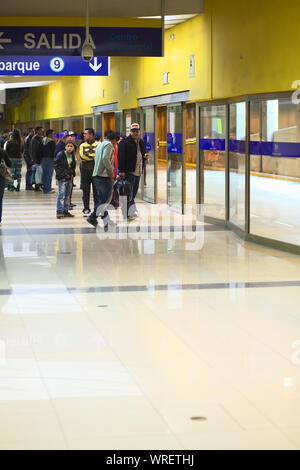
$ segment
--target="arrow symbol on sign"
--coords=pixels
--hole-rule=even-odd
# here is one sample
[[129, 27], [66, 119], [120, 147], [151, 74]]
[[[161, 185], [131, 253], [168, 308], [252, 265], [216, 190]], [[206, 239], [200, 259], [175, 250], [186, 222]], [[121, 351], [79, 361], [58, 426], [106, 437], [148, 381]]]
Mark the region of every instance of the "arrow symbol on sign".
[[93, 64], [91, 60], [89, 63], [89, 66], [95, 71], [93, 72], [97, 72], [102, 66], [102, 62], [101, 61], [99, 65], [98, 62], [97, 58], [96, 56], [93, 60]]
[[10, 38], [4, 38], [2, 39], [1, 37], [3, 36], [4, 32], [0, 32], [0, 44], [0, 49], [4, 49], [4, 48], [1, 44], [2, 43], [11, 43], [12, 41], [12, 39]]

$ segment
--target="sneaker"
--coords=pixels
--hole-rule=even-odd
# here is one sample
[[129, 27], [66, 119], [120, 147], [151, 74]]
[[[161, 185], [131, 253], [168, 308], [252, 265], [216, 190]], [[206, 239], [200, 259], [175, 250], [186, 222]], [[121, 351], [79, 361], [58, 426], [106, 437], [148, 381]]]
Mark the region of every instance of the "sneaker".
[[83, 210], [83, 217], [89, 217], [89, 216], [91, 213], [91, 211], [89, 210]]
[[59, 213], [59, 211], [56, 216], [58, 220], [59, 219], [60, 219], [64, 218], [64, 214], [63, 213]]
[[130, 216], [127, 218], [127, 222], [131, 222], [137, 219], [136, 218], [135, 216]]
[[70, 210], [77, 206], [76, 204], [71, 203], [70, 206], [69, 210]]
[[93, 218], [89, 216], [87, 219], [87, 222], [93, 226], [93, 227], [97, 227], [98, 223], [97, 219]]
[[76, 217], [74, 215], [69, 212], [65, 212], [64, 214], [63, 212], [63, 216], [67, 218], [71, 218]]

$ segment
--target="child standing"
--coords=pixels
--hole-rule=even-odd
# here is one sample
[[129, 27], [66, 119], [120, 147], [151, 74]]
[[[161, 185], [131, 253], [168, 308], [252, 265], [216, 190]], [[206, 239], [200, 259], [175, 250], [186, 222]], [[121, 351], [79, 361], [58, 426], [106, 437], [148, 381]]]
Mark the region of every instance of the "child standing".
[[69, 212], [70, 204], [70, 198], [72, 186], [72, 181], [75, 174], [76, 160], [74, 155], [76, 150], [75, 145], [72, 141], [67, 141], [65, 145], [65, 150], [60, 151], [56, 156], [54, 161], [54, 165], [56, 173], [56, 177], [58, 182], [57, 212], [57, 218], [60, 219], [66, 217], [75, 217]]

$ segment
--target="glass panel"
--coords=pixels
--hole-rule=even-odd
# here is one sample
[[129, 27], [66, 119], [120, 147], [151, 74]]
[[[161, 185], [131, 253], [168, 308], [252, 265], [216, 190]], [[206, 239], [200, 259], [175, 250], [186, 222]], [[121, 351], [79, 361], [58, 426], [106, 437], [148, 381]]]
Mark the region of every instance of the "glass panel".
[[149, 108], [144, 108], [142, 116], [143, 116], [143, 137], [146, 148], [147, 153], [149, 153], [150, 157], [144, 169], [143, 184], [143, 200], [148, 202], [155, 203], [155, 171], [156, 167], [155, 162], [155, 133], [154, 112], [154, 108], [153, 107]]
[[229, 193], [230, 197], [230, 221], [242, 229], [245, 230], [245, 160], [246, 162], [245, 154], [246, 148], [245, 144], [246, 128], [246, 108], [245, 103], [230, 104], [230, 131], [229, 152], [230, 182], [230, 189]]
[[195, 205], [197, 202], [197, 176], [196, 153], [196, 108], [195, 104], [188, 104], [186, 108], [186, 113], [187, 117], [186, 122], [186, 200], [187, 204]]
[[300, 213], [299, 209], [300, 193], [300, 107], [287, 99], [281, 99], [251, 103], [251, 119], [250, 160], [251, 164], [250, 187], [250, 232], [253, 234], [293, 244], [300, 245]]
[[91, 116], [85, 116], [84, 119], [84, 127], [87, 128], [93, 128], [93, 117]]
[[182, 105], [174, 105], [172, 106], [167, 106], [167, 201], [168, 205], [177, 211], [182, 212]]
[[95, 131], [98, 136], [102, 139], [102, 113], [98, 113], [100, 114], [95, 114], [94, 120], [95, 124]]
[[226, 105], [214, 106], [200, 108], [200, 157], [201, 203], [204, 204], [204, 215], [225, 220], [225, 184], [226, 150]]
[[115, 114], [115, 131], [120, 134], [122, 133], [122, 111], [116, 111]]
[[83, 127], [83, 118], [78, 118], [80, 119], [72, 119], [71, 122], [72, 129], [76, 134], [77, 132], [77, 136], [76, 138], [77, 140], [81, 140], [82, 139]]

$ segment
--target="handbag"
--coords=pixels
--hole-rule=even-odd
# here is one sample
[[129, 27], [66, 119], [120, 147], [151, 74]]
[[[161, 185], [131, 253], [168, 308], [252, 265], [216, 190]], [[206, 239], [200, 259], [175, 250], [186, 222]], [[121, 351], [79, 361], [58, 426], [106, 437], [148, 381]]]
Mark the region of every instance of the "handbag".
[[36, 184], [42, 184], [42, 179], [43, 171], [41, 166], [39, 165], [36, 170], [35, 179]]
[[119, 207], [119, 194], [117, 188], [114, 188], [113, 191], [112, 198], [110, 204], [110, 205], [116, 209], [120, 208]]
[[7, 180], [12, 180], [12, 175], [4, 160], [1, 160], [0, 165], [0, 176], [3, 178]]

